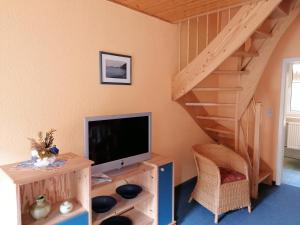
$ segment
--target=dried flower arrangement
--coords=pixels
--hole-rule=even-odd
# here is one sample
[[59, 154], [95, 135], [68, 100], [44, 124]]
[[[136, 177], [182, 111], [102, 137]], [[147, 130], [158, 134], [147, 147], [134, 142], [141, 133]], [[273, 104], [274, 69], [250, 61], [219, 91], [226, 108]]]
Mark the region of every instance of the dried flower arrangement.
[[38, 133], [38, 140], [37, 140], [33, 138], [29, 138], [29, 139], [31, 142], [31, 149], [36, 151], [38, 156], [40, 159], [49, 158], [53, 156], [58, 155], [59, 151], [53, 143], [54, 139], [53, 135], [56, 130], [54, 129], [50, 129], [47, 133], [46, 131], [45, 137], [43, 137], [43, 133], [41, 132]]

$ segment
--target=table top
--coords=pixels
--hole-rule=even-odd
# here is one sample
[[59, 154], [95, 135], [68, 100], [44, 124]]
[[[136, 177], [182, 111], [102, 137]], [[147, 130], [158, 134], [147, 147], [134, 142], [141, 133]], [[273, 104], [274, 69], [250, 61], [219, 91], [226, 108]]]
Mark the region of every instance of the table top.
[[49, 178], [50, 177], [57, 176], [68, 173], [73, 171], [77, 171], [84, 168], [89, 167], [93, 164], [93, 162], [83, 157], [77, 155], [73, 153], [67, 153], [65, 154], [60, 154], [57, 158], [61, 160], [66, 160], [66, 162], [63, 166], [54, 168], [48, 167], [50, 168], [26, 168], [18, 167], [18, 163], [11, 164], [0, 166], [0, 170], [1, 170], [11, 179], [13, 183], [21, 185]]

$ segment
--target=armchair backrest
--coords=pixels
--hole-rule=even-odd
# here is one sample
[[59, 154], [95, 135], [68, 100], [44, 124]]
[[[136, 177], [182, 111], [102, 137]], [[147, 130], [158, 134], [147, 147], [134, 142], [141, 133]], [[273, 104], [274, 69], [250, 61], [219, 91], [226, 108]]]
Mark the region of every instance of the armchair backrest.
[[[243, 174], [247, 176], [248, 178], [248, 167], [246, 161], [238, 154], [232, 150], [222, 145], [214, 144], [207, 144], [201, 145], [197, 144], [199, 145], [194, 145], [193, 148], [194, 155], [199, 155], [204, 158], [214, 163], [217, 167], [221, 167], [230, 168]], [[196, 161], [196, 166], [199, 167], [199, 166]]]
[[220, 185], [220, 172], [218, 167], [213, 161], [194, 150], [193, 151], [197, 171], [198, 179], [205, 183], [208, 183], [213, 186], [217, 186]]

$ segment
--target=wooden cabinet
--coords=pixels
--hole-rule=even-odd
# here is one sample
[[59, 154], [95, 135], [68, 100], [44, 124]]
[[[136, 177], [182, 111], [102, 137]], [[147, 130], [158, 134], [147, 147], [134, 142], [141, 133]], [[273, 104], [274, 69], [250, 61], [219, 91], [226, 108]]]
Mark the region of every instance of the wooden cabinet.
[[[132, 220], [134, 225], [165, 225], [174, 224], [173, 173], [173, 163], [165, 158], [154, 154], [151, 159], [139, 164], [108, 173], [108, 175], [112, 178], [112, 182], [106, 183], [94, 183], [91, 178], [91, 166], [92, 162], [76, 155], [69, 153], [59, 157], [68, 161], [62, 167], [50, 169], [31, 169], [19, 168], [14, 164], [0, 167], [0, 217], [2, 221], [5, 221], [5, 225], [98, 225], [105, 219], [115, 215], [124, 215], [128, 217]], [[36, 195], [45, 195], [53, 207], [48, 217], [42, 220], [36, 221], [32, 219], [29, 213], [29, 207], [34, 203]], [[97, 214], [91, 211], [91, 198], [102, 195], [109, 195], [116, 198], [117, 204], [109, 212]], [[117, 187], [128, 183], [141, 185], [143, 190], [135, 199], [124, 199], [118, 195], [115, 191]], [[72, 201], [74, 205], [74, 209], [68, 214], [63, 215], [59, 213], [59, 205], [66, 200]]]
[[[90, 202], [91, 178], [91, 167], [92, 162], [74, 154], [70, 153], [59, 156], [60, 159], [66, 160], [65, 166], [55, 168], [20, 168], [15, 164], [0, 166], [0, 185], [1, 189], [0, 194], [1, 203], [0, 204], [1, 220], [5, 221], [5, 225], [41, 225], [70, 224], [62, 221], [67, 221], [72, 218], [82, 218], [80, 214], [88, 215], [88, 222], [91, 212]], [[31, 206], [35, 201], [35, 197], [42, 194], [46, 196], [47, 200], [51, 203], [52, 209], [47, 218], [36, 221], [31, 217], [29, 211]], [[62, 215], [59, 211], [60, 204], [66, 200], [73, 201], [74, 209], [68, 214]], [[81, 225], [85, 225], [83, 222]]]

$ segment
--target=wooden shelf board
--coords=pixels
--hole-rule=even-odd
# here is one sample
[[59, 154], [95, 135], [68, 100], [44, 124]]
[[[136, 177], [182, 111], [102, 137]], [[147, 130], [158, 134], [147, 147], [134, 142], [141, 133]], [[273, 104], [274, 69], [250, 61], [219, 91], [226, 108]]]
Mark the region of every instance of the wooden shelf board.
[[113, 180], [110, 182], [98, 183], [94, 183], [92, 186], [91, 196], [92, 198], [99, 195], [99, 193], [98, 195], [100, 189], [107, 185], [111, 185], [111, 184], [128, 178], [154, 169], [152, 166], [141, 163], [127, 168], [123, 168], [119, 173], [115, 173], [113, 174], [107, 173], [107, 175]]
[[36, 182], [34, 181], [44, 180], [53, 177], [58, 176], [82, 169], [82, 168], [89, 167], [93, 162], [82, 157], [76, 155], [72, 153], [66, 153], [68, 154], [59, 155], [58, 159], [63, 159], [68, 161], [63, 166], [56, 168], [21, 168], [16, 166], [20, 163], [17, 163], [6, 165], [0, 167], [13, 182], [18, 185], [21, 185]]
[[30, 216], [32, 215], [27, 214], [22, 215], [22, 224], [25, 225], [51, 225], [56, 224], [63, 221], [73, 217], [82, 213], [86, 211], [76, 200], [71, 200], [71, 203], [72, 201], [74, 207], [73, 209], [70, 213], [66, 214], [61, 214], [59, 211], [59, 209], [61, 202], [53, 205], [50, 213], [47, 218], [39, 220], [35, 220]]
[[125, 213], [121, 215], [126, 216], [131, 219], [134, 225], [152, 225], [154, 221], [154, 220], [143, 213], [135, 209], [133, 209], [128, 211]]
[[152, 155], [151, 159], [143, 162], [144, 164], [149, 165], [153, 167], [154, 166], [158, 167], [169, 163], [174, 161], [172, 159], [167, 157], [158, 155], [154, 153], [150, 154]]
[[96, 213], [94, 211], [92, 215], [93, 225], [97, 225], [101, 223], [104, 220], [112, 216], [121, 214], [133, 208], [134, 208], [134, 206], [140, 202], [143, 202], [153, 198], [153, 195], [150, 193], [146, 191], [142, 191], [137, 197], [133, 199], [125, 199], [116, 194], [111, 195], [117, 200], [117, 203], [115, 207], [114, 207], [109, 211], [105, 213]]

